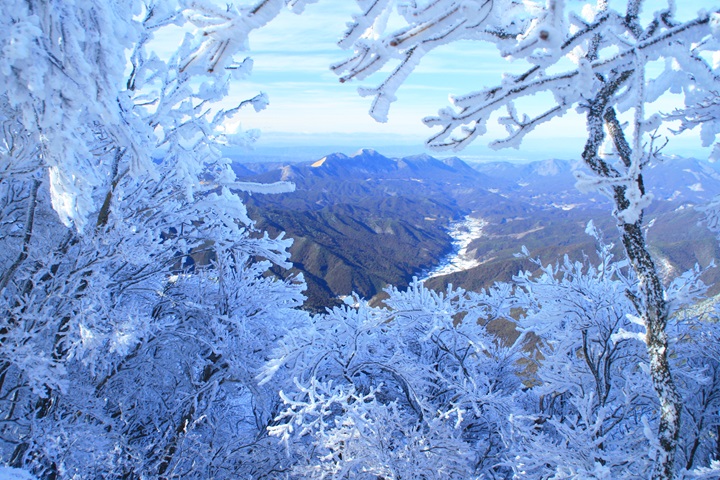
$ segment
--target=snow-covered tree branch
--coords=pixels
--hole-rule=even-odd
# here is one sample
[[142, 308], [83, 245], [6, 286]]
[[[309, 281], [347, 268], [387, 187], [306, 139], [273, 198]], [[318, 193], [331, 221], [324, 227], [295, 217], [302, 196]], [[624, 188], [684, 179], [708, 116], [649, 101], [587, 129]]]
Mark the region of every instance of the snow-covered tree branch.
[[[0, 459], [13, 466], [28, 469], [41, 478], [99, 477], [108, 478], [174, 477], [229, 478], [264, 475], [286, 461], [264, 434], [278, 401], [271, 387], [259, 388], [254, 378], [276, 338], [307, 317], [296, 309], [302, 302], [302, 278], [283, 280], [265, 274], [272, 263], [287, 268], [290, 240], [257, 232], [235, 190], [287, 191], [291, 184], [245, 185], [237, 181], [219, 146], [252, 143], [257, 132], [228, 133], [222, 126], [227, 118], [264, 109], [268, 99], [261, 91], [232, 108], [220, 107], [230, 81], [249, 75], [253, 61], [245, 56], [248, 33], [268, 23], [286, 7], [301, 10], [306, 1], [264, 0], [237, 7], [203, 0], [188, 1], [4, 1], [0, 32], [0, 125], [0, 311]], [[164, 32], [177, 33], [177, 48], [171, 52], [160, 51], [154, 37]]]
[[293, 470], [299, 478], [324, 478], [341, 475], [366, 478], [381, 476], [388, 478], [420, 477], [467, 478], [492, 472], [500, 477], [510, 471], [497, 466], [506, 454], [507, 418], [517, 407], [522, 396], [518, 361], [523, 340], [507, 346], [487, 331], [488, 322], [508, 315], [510, 289], [508, 285], [499, 285], [489, 291], [477, 293], [451, 289], [440, 295], [415, 282], [405, 293], [391, 288], [384, 308], [372, 307], [363, 301], [315, 317], [311, 328], [296, 331], [284, 338], [264, 374], [265, 382], [278, 372], [288, 369], [295, 382], [282, 388], [285, 406], [269, 431], [280, 438], [300, 461]]
[[[388, 33], [381, 20], [396, 7], [390, 2], [358, 2], [365, 14], [358, 16], [339, 45], [356, 53], [346, 62], [332, 67], [343, 75], [340, 80], [363, 79], [390, 61], [401, 62], [377, 87], [360, 89], [360, 94], [375, 96], [370, 115], [383, 122], [397, 91], [424, 53], [441, 44], [461, 39], [483, 40], [496, 45], [502, 56], [531, 64], [523, 74], [505, 76], [500, 84], [452, 98], [453, 105], [424, 120], [428, 126], [440, 128], [426, 143], [430, 148], [459, 150], [487, 132], [487, 123], [497, 112], [506, 111], [497, 121], [507, 129], [507, 135], [490, 143], [495, 148], [516, 146], [539, 125], [550, 122], [573, 109], [585, 116], [588, 137], [581, 159], [591, 172], [579, 178], [581, 188], [598, 188], [611, 198], [626, 254], [641, 285], [632, 303], [645, 326], [650, 378], [660, 403], [658, 430], [658, 455], [653, 478], [673, 478], [680, 427], [681, 400], [671, 373], [667, 332], [669, 314], [665, 291], [642, 232], [643, 211], [651, 199], [644, 185], [642, 171], [659, 153], [652, 134], [664, 120], [660, 115], [646, 113], [646, 106], [669, 92], [685, 94], [687, 109], [674, 115], [686, 129], [702, 123], [704, 143], [709, 144], [716, 133], [712, 97], [720, 78], [711, 54], [717, 52], [719, 11], [701, 11], [688, 21], [677, 21], [677, 6], [671, 1], [651, 12], [649, 2], [631, 0], [576, 4], [559, 0], [524, 2], [430, 0], [404, 3], [396, 9], [407, 25]], [[524, 111], [528, 97], [544, 93], [549, 100], [540, 110]], [[662, 74], [651, 77], [651, 63], [666, 62]]]

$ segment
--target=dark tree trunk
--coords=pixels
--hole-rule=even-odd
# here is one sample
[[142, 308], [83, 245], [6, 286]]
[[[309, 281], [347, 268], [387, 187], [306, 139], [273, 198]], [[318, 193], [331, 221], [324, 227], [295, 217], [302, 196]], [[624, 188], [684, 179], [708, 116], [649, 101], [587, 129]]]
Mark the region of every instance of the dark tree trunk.
[[[660, 449], [652, 478], [658, 480], [668, 480], [673, 478], [675, 456], [678, 444], [682, 403], [673, 380], [668, 359], [668, 341], [666, 331], [668, 315], [664, 289], [649, 251], [642, 230], [642, 213], [630, 224], [622, 213], [632, 206], [627, 194], [627, 186], [619, 182], [610, 188], [615, 206], [615, 214], [626, 254], [639, 280], [641, 296], [630, 295], [632, 300], [646, 327], [645, 341], [649, 358], [652, 385], [657, 395], [660, 409], [658, 427]], [[601, 79], [606, 83], [589, 107], [587, 115], [588, 139], [582, 156], [585, 163], [598, 177], [608, 180], [620, 179], [623, 175], [614, 166], [599, 155], [600, 147], [604, 141], [606, 128], [623, 164], [630, 168], [633, 153], [613, 108], [608, 107], [611, 98], [632, 75], [630, 70], [615, 75], [613, 79]], [[640, 192], [644, 194], [643, 176], [639, 174], [633, 180]]]

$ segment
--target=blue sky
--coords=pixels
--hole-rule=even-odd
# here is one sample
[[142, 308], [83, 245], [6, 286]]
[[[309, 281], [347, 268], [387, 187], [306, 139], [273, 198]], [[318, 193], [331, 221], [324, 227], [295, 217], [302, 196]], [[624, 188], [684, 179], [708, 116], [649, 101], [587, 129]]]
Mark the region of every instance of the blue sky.
[[[328, 67], [347, 55], [336, 44], [352, 14], [359, 11], [356, 3], [349, 0], [319, 0], [299, 16], [286, 12], [262, 29], [250, 35], [250, 54], [254, 60], [253, 74], [248, 79], [233, 86], [232, 97], [239, 100], [264, 90], [269, 96], [271, 105], [264, 111], [256, 114], [249, 111], [236, 119], [243, 129], [259, 128], [263, 133], [256, 147], [256, 154], [298, 151], [310, 156], [323, 155], [329, 146], [350, 153], [358, 148], [367, 147], [394, 155], [423, 152], [423, 142], [432, 131], [420, 121], [424, 116], [436, 114], [437, 110], [449, 104], [448, 95], [465, 93], [498, 83], [504, 71], [521, 71], [522, 65], [512, 64], [500, 58], [490, 47], [478, 42], [464, 42], [446, 46], [428, 56], [398, 92], [398, 100], [391, 108], [388, 123], [378, 124], [367, 114], [371, 99], [357, 95], [358, 82], [341, 83]], [[487, 138], [481, 138], [459, 155], [463, 157], [526, 160], [554, 157], [561, 158], [575, 158], [582, 149], [585, 131], [583, 118], [575, 114], [570, 114], [534, 132], [525, 141], [520, 150], [508, 149], [494, 151], [486, 147], [495, 132], [501, 132], [500, 127], [491, 125]], [[696, 133], [673, 139], [665, 152], [688, 156], [707, 156], [709, 151], [700, 148]], [[711, 7], [716, 2], [699, 0], [691, 2], [678, 2], [690, 11]], [[663, 110], [670, 110], [669, 104], [664, 104]]]

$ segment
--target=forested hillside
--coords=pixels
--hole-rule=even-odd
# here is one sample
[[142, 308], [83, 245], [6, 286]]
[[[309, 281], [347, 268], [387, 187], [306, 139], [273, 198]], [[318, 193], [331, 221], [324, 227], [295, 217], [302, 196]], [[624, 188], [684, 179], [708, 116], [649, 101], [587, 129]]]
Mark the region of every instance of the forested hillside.
[[[296, 191], [278, 196], [243, 195], [249, 213], [259, 227], [274, 234], [283, 231], [295, 241], [290, 248], [293, 269], [276, 271], [280, 276], [302, 272], [307, 284], [305, 308], [321, 312], [354, 292], [369, 300], [389, 285], [404, 287], [452, 254], [448, 227], [468, 215], [487, 222], [480, 235], [468, 244], [469, 255], [477, 260], [478, 266], [426, 282], [429, 287], [444, 290], [448, 284], [476, 291], [500, 281], [509, 281], [522, 269], [532, 268], [531, 264], [514, 256], [524, 247], [542, 258], [582, 260], [584, 254], [596, 261], [594, 240], [584, 232], [589, 219], [602, 229], [607, 241], [616, 244], [615, 254], [623, 254], [606, 198], [596, 193], [584, 193], [574, 188], [577, 162], [549, 160], [520, 164], [485, 162], [471, 166], [457, 158], [439, 160], [426, 155], [392, 159], [372, 151], [361, 151], [351, 156], [333, 154], [315, 162], [243, 165], [236, 161], [233, 166], [243, 180], [269, 182], [292, 179]], [[720, 194], [720, 174], [710, 162], [679, 158], [660, 161], [647, 173], [648, 188], [656, 200], [646, 214], [647, 234], [656, 257], [662, 261], [662, 280], [666, 284], [697, 264], [705, 268], [719, 255], [720, 247], [713, 233], [701, 224], [703, 214], [695, 209]], [[718, 293], [720, 273], [710, 268], [702, 277], [713, 295]]]

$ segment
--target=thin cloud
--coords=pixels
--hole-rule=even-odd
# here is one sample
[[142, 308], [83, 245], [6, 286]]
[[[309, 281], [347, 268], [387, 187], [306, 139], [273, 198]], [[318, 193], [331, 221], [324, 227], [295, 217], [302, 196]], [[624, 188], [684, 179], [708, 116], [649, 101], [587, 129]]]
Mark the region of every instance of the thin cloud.
[[[375, 123], [367, 114], [373, 98], [362, 98], [357, 93], [357, 87], [378, 85], [393, 66], [388, 66], [364, 81], [341, 84], [328, 67], [351, 54], [337, 46], [347, 23], [358, 10], [355, 2], [325, 0], [308, 6], [305, 13], [299, 16], [285, 12], [263, 29], [250, 35], [250, 48], [255, 64], [253, 74], [248, 80], [233, 86], [229, 104], [263, 91], [269, 95], [270, 104], [266, 110], [257, 114], [249, 111], [240, 113], [234, 122], [241, 122], [244, 128], [259, 128], [272, 138], [286, 134], [285, 138], [307, 137], [309, 141], [324, 141], [345, 139], [355, 145], [363, 134], [367, 139], [367, 146], [374, 146], [382, 137], [415, 139], [419, 146], [434, 132], [424, 125], [420, 119], [435, 114], [440, 109], [450, 105], [448, 94], [462, 95], [498, 84], [504, 73], [520, 73], [528, 67], [520, 62], [508, 62], [501, 59], [494, 47], [479, 41], [464, 41], [443, 46], [427, 56], [397, 93], [398, 100], [391, 107], [388, 123]], [[523, 145], [523, 150], [541, 151], [560, 146], [582, 151], [582, 139], [586, 134], [583, 117], [573, 113], [556, 120], [549, 126], [540, 127], [529, 135]], [[506, 131], [495, 121], [490, 121], [488, 136], [475, 142], [481, 150], [493, 138], [502, 137]], [[539, 95], [529, 100], [539, 108], [549, 100]], [[694, 5], [703, 6], [701, 1], [687, 4], [692, 11]]]

